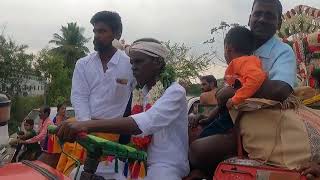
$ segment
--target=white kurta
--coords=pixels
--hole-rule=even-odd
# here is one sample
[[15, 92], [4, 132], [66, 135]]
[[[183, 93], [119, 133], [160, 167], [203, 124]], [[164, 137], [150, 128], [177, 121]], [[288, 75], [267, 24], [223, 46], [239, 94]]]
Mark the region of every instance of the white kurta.
[[155, 103], [148, 111], [131, 116], [135, 121], [142, 132], [142, 135], [153, 135], [152, 140], [147, 152], [148, 154], [148, 175], [145, 179], [152, 180], [157, 180], [161, 179], [172, 180], [178, 180], [187, 175], [189, 171], [188, 152], [188, 126], [186, 93], [184, 88], [177, 83], [173, 83]]
[[[143, 133], [141, 135], [153, 135], [151, 144], [149, 145], [148, 152], [148, 163], [147, 161], [148, 169], [146, 180], [179, 180], [188, 175], [189, 171], [188, 150], [188, 127], [187, 110], [186, 93], [184, 88], [177, 83], [173, 83], [148, 111], [131, 116], [136, 122]], [[104, 161], [100, 163], [95, 174], [103, 177], [106, 179], [112, 179], [123, 180], [127, 179], [121, 174], [125, 163], [119, 161], [119, 173], [114, 173], [114, 166], [106, 166]], [[83, 171], [83, 166], [81, 166], [77, 179], [80, 178], [81, 171]], [[74, 177], [76, 171], [74, 170], [69, 177]]]
[[93, 118], [109, 118], [122, 117], [123, 115], [131, 93], [133, 89], [134, 78], [132, 73], [130, 61], [129, 57], [122, 51], [118, 50], [107, 64], [108, 68], [104, 73], [103, 68], [99, 55], [96, 52], [78, 60], [73, 74], [71, 96], [71, 101], [74, 108], [77, 120], [84, 121]]

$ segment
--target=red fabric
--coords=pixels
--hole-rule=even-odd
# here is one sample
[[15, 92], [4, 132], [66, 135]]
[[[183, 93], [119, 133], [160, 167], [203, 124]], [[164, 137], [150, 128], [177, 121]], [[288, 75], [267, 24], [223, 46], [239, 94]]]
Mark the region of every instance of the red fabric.
[[140, 163], [139, 163], [136, 161], [135, 160], [133, 167], [132, 168], [131, 175], [131, 179], [138, 179], [139, 175], [140, 167]]
[[294, 45], [295, 51], [296, 49], [296, 54], [298, 61], [298, 63], [302, 62], [301, 52], [299, 46], [298, 42], [295, 42]]
[[[146, 136], [142, 137], [132, 137], [131, 139], [133, 144], [138, 148], [144, 150], [146, 150], [148, 146], [151, 142], [152, 136]], [[134, 105], [134, 107], [132, 109], [132, 115], [137, 114], [143, 112], [143, 106], [141, 105]], [[146, 106], [146, 111], [151, 108], [151, 104], [148, 103]]]
[[316, 85], [315, 79], [312, 77], [310, 77], [309, 81], [309, 85], [310, 87], [315, 88], [315, 83]]
[[[214, 175], [214, 179], [218, 179], [229, 180], [238, 179], [247, 180], [256, 179], [253, 177], [261, 177], [261, 179], [265, 179], [274, 180], [284, 179], [307, 180], [305, 176], [302, 176], [299, 172], [292, 170], [292, 171], [287, 169], [274, 167], [273, 166], [259, 165], [253, 165], [251, 166], [245, 165], [246, 162], [250, 164], [253, 160], [237, 158], [238, 162], [239, 163], [227, 162], [223, 162], [219, 164], [216, 170]], [[243, 165], [240, 165], [242, 161]]]

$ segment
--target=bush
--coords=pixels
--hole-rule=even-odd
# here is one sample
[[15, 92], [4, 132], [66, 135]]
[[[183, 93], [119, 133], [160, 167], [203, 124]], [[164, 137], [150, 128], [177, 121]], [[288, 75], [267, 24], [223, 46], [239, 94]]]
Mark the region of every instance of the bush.
[[187, 95], [192, 96], [200, 96], [201, 92], [201, 88], [200, 84], [192, 84], [187, 87], [186, 88]]
[[11, 118], [9, 122], [9, 134], [12, 134], [18, 131], [18, 127], [20, 127], [21, 123], [23, 120], [28, 114], [32, 109], [39, 108], [42, 104], [43, 106], [44, 98], [43, 96], [37, 96], [31, 97], [33, 96], [28, 96], [26, 97], [15, 97], [12, 99], [11, 112]]

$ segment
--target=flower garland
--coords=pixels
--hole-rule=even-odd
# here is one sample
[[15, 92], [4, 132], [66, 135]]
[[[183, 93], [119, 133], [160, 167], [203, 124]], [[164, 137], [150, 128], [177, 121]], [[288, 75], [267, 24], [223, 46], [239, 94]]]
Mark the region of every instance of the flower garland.
[[[131, 114], [136, 114], [147, 111], [163, 94], [168, 87], [175, 81], [176, 74], [173, 67], [170, 65], [166, 65], [164, 71], [160, 74], [160, 78], [155, 85], [151, 88], [147, 94], [147, 96], [145, 97], [142, 89], [138, 89], [134, 90], [133, 95], [133, 99], [132, 104], [133, 102], [132, 110]], [[133, 137], [132, 136], [131, 141], [135, 148], [142, 150], [147, 150], [148, 147], [151, 142], [152, 137], [150, 134], [149, 136], [139, 137]]]

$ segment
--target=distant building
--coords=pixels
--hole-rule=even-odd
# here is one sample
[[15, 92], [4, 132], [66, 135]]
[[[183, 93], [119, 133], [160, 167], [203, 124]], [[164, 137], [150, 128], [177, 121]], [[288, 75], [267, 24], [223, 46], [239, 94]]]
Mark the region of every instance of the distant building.
[[[22, 77], [23, 79], [22, 83], [16, 88], [13, 90], [20, 93], [17, 93], [22, 96], [37, 96], [44, 95], [45, 91], [45, 85], [46, 81], [41, 77], [36, 76], [32, 75], [30, 75]], [[0, 90], [5, 93], [10, 85], [6, 84], [2, 84], [0, 88]]]

